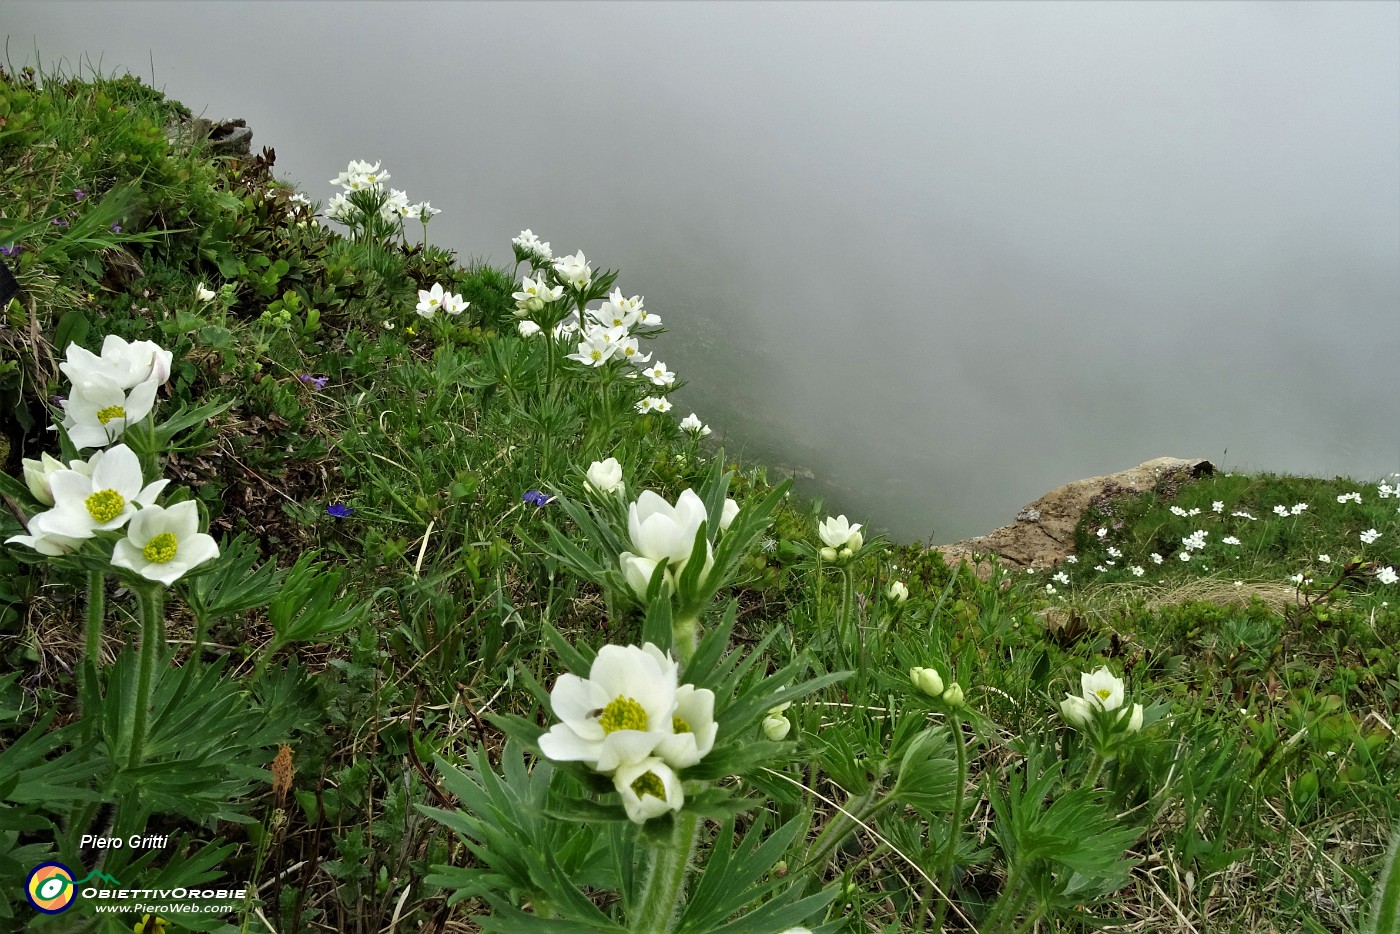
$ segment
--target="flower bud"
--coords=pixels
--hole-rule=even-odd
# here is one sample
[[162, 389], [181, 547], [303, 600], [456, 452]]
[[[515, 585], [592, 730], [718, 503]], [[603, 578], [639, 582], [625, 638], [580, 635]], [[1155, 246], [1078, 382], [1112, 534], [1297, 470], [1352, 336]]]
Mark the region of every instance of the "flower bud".
[[898, 604], [902, 604], [909, 598], [909, 592], [907, 586], [901, 581], [895, 581], [889, 585], [887, 592], [888, 597]]
[[819, 552], [821, 558], [824, 562], [831, 563], [835, 562], [837, 559], [837, 553], [835, 548], [829, 547], [822, 547]]
[[923, 693], [931, 697], [940, 697], [944, 692], [944, 685], [940, 675], [937, 671], [931, 668], [916, 667], [910, 670], [911, 680], [916, 688]]
[[736, 501], [732, 498], [727, 498], [723, 506], [719, 524], [720, 531], [725, 531], [729, 528], [733, 520], [737, 515], [739, 511], [739, 507]]
[[947, 687], [943, 694], [942, 700], [951, 707], [959, 707], [963, 706], [965, 702], [964, 691], [958, 683], [954, 682]]
[[1128, 716], [1128, 720], [1126, 728], [1127, 732], [1132, 733], [1136, 732], [1140, 730], [1143, 722], [1143, 706], [1139, 703], [1134, 703], [1130, 712], [1125, 709], [1119, 716], [1120, 721], [1124, 715]]
[[860, 550], [863, 545], [863, 534], [859, 531], [853, 531], [850, 535], [847, 541], [847, 546], [852, 552]]
[[23, 476], [30, 491], [37, 501], [47, 506], [53, 506], [55, 502], [52, 493], [49, 480], [52, 474], [65, 469], [63, 462], [44, 452], [39, 460], [29, 459], [22, 459]]
[[791, 728], [791, 723], [786, 716], [767, 716], [762, 722], [762, 729], [765, 735], [770, 741], [779, 742], [786, 738]]
[[1061, 714], [1066, 723], [1075, 728], [1082, 728], [1088, 725], [1093, 714], [1093, 705], [1082, 696], [1074, 695], [1068, 695], [1059, 704]]
[[586, 486], [597, 494], [607, 494], [622, 491], [624, 486], [622, 467], [616, 458], [610, 457], [602, 461], [596, 461], [591, 464], [586, 473]]
[[841, 560], [847, 560], [851, 558], [853, 554], [851, 547], [843, 547], [839, 550], [838, 554]]

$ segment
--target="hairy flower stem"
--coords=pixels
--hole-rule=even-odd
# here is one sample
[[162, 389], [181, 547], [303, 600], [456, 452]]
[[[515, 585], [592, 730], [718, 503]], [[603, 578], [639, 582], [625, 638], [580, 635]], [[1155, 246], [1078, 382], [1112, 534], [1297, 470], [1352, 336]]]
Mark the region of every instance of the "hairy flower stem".
[[956, 866], [957, 846], [962, 827], [968, 765], [966, 742], [962, 725], [962, 718], [954, 711], [950, 716], [950, 724], [955, 737], [956, 766], [957, 770], [953, 807], [950, 816], [948, 843], [939, 868], [939, 882], [945, 897], [941, 898], [937, 905], [933, 930], [935, 934], [942, 931], [948, 905], [952, 895], [954, 870]]
[[[94, 671], [100, 669], [100, 658], [102, 627], [105, 609], [104, 573], [100, 570], [91, 570], [88, 575], [86, 599], [86, 646], [85, 657], [91, 664]], [[79, 695], [81, 700], [87, 668], [85, 664], [79, 675], [80, 686]], [[84, 714], [92, 712], [84, 710]]]
[[848, 564], [842, 568], [843, 580], [843, 592], [840, 628], [843, 656], [848, 649], [854, 652], [860, 669], [858, 682], [863, 685], [865, 680], [864, 663], [864, 653], [858, 643], [858, 629], [855, 618], [855, 594], [853, 569]]
[[[880, 788], [876, 783], [866, 793], [848, 799], [842, 811], [829, 822], [809, 848], [803, 863], [805, 867], [822, 867], [831, 854], [848, 833], [882, 807], [893, 802], [895, 798], [889, 797], [878, 800]], [[820, 877], [819, 872], [814, 878]]]
[[128, 711], [131, 728], [131, 742], [127, 764], [130, 769], [139, 766], [143, 759], [151, 703], [156, 662], [163, 644], [163, 590], [157, 585], [138, 590], [141, 611], [142, 627], [137, 685], [134, 696], [128, 698]]
[[682, 616], [673, 620], [673, 646], [682, 669], [688, 665], [696, 650], [698, 641], [698, 616]]
[[644, 890], [628, 929], [639, 934], [666, 934], [672, 929], [684, 891], [684, 884], [698, 832], [699, 822], [698, 815], [690, 811], [683, 811], [674, 817], [671, 839], [650, 849], [650, 867]]
[[1092, 790], [1095, 786], [1108, 760], [1106, 756], [1101, 753], [1096, 751], [1086, 774], [1084, 782], [1084, 787]]

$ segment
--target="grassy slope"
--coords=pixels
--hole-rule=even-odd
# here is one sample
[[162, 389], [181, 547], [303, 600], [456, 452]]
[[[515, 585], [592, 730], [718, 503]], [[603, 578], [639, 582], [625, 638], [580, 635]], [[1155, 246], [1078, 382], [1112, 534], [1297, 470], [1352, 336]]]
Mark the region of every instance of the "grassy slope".
[[[215, 537], [243, 533], [249, 555], [285, 566], [311, 551], [343, 571], [343, 588], [369, 616], [349, 631], [264, 656], [274, 631], [264, 610], [209, 620], [204, 657], [226, 656], [232, 676], [261, 698], [296, 695], [299, 719], [282, 731], [298, 772], [289, 796], [279, 800], [260, 782], [239, 799], [247, 825], [157, 813], [151, 823], [233, 843], [223, 871], [261, 886], [275, 930], [378, 931], [397, 910], [411, 925], [467, 916], [429, 885], [400, 905], [400, 881], [466, 855], [446, 830], [414, 816], [410, 803], [440, 804], [429, 769], [414, 765], [501, 741], [485, 713], [533, 710], [513, 671], [529, 669], [548, 684], [557, 667], [540, 642], [546, 620], [584, 644], [635, 640], [637, 614], [609, 607], [598, 589], [560, 574], [535, 547], [552, 512], [520, 501], [525, 490], [577, 493], [582, 467], [610, 454], [627, 465], [630, 489], [655, 488], [670, 497], [699, 480], [708, 453], [664, 416], [621, 416], [605, 397], [632, 389], [577, 381], [549, 404], [533, 404], [542, 355], [513, 334], [514, 271], [461, 266], [444, 250], [361, 248], [311, 223], [262, 161], [224, 162], [166, 147], [162, 127], [177, 109], [133, 80], [34, 84], [10, 75], [0, 86], [0, 242], [23, 246], [9, 261], [25, 290], [0, 333], [0, 402], [19, 417], [6, 425], [5, 473], [52, 446], [46, 402], [64, 386], [55, 364], [70, 339], [95, 348], [106, 333], [157, 341], [176, 350], [177, 369], [160, 405], [231, 399], [229, 411], [185, 434], [163, 471], [204, 501]], [[913, 546], [878, 550], [858, 567], [860, 646], [838, 642], [839, 578], [815, 574], [793, 544], [814, 541], [819, 503], [785, 504], [737, 599], [743, 641], [780, 627], [772, 664], [811, 648], [817, 670], [859, 647], [867, 662], [859, 679], [793, 712], [797, 728], [820, 765], [811, 786], [839, 800], [840, 758], [853, 749], [873, 763], [887, 746], [911, 665], [934, 665], [963, 684], [980, 724], [971, 838], [991, 847], [987, 795], [1024, 755], [1023, 739], [1052, 728], [1056, 701], [1101, 662], [1122, 673], [1157, 721], [1113, 771], [1139, 863], [1115, 897], [1088, 910], [1126, 930], [1353, 930], [1397, 818], [1400, 587], [1378, 583], [1374, 571], [1400, 563], [1399, 497], [1381, 497], [1375, 483], [1262, 475], [1213, 477], [1084, 518], [1069, 583], [1042, 575], [977, 581]], [[82, 644], [80, 590], [17, 547], [0, 549], [0, 654], [19, 677], [0, 682], [3, 746], [52, 710], [71, 720]], [[909, 863], [857, 834], [831, 872], [853, 881], [845, 916], [898, 929], [912, 924]], [[412, 315], [417, 290], [439, 281], [473, 303], [461, 320], [433, 327]], [[985, 849], [965, 855], [958, 900], [971, 914], [1004, 880]], [[186, 654], [198, 617], [177, 596], [169, 603], [171, 643]], [[768, 487], [761, 468], [741, 466], [734, 485], [739, 498]], [[199, 303], [192, 298], [197, 283], [233, 284], [229, 302]], [[882, 596], [889, 580], [905, 580], [913, 596], [901, 607]], [[1206, 529], [1207, 547], [1184, 563], [1182, 538]], [[16, 831], [10, 844], [42, 847], [46, 831]], [[1056, 910], [1049, 929], [1077, 929], [1075, 910]], [[301, 673], [292, 687], [274, 680], [294, 657]], [[248, 763], [265, 768], [276, 745], [248, 751]], [[906, 855], [933, 842], [916, 836], [899, 840]], [[117, 621], [108, 630], [109, 652], [125, 643]], [[326, 514], [335, 501], [355, 509], [347, 519]], [[1301, 503], [1309, 508], [1281, 518], [1271, 510]]]

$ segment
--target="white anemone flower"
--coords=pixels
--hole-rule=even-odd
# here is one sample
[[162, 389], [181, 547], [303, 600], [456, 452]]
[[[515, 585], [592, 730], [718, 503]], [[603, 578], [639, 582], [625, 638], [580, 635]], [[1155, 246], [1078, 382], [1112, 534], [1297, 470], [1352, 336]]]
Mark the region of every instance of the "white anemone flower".
[[676, 376], [674, 372], [670, 371], [666, 366], [664, 362], [658, 362], [650, 367], [642, 370], [642, 374], [646, 377], [650, 379], [653, 384], [659, 386], [669, 386], [674, 384]]
[[538, 279], [527, 277], [522, 278], [520, 291], [512, 293], [517, 305], [517, 315], [524, 315], [542, 310], [544, 305], [557, 301], [563, 294], [563, 286], [550, 287], [542, 274]]
[[45, 453], [37, 460], [26, 458], [22, 460], [23, 476], [30, 491], [37, 501], [47, 506], [54, 506], [54, 500], [50, 484], [50, 480], [53, 474], [66, 469], [76, 471], [90, 477], [93, 468], [100, 459], [103, 452], [99, 450], [90, 461], [73, 460], [65, 467], [63, 462]]
[[863, 543], [863, 538], [860, 532], [861, 524], [850, 524], [844, 514], [834, 518], [828, 517], [819, 524], [819, 534], [822, 541], [829, 547], [834, 548], [849, 547], [854, 551], [859, 549]]
[[684, 801], [682, 785], [676, 773], [659, 758], [649, 757], [637, 762], [624, 765], [618, 768], [614, 778], [614, 785], [620, 796], [629, 819], [638, 824], [643, 824], [649, 819], [680, 810]]
[[909, 595], [909, 591], [906, 585], [901, 581], [896, 580], [889, 585], [887, 592], [888, 597], [897, 604], [902, 604], [907, 601]]
[[540, 333], [542, 329], [540, 325], [532, 321], [526, 320], [520, 320], [517, 325], [518, 331], [522, 337], [530, 337]]
[[442, 285], [435, 282], [430, 290], [418, 290], [419, 301], [415, 310], [421, 317], [431, 318], [441, 309], [445, 295]]
[[1083, 697], [1074, 695], [1066, 695], [1065, 699], [1060, 702], [1059, 706], [1062, 717], [1070, 726], [1082, 729], [1088, 725], [1093, 716], [1093, 705]]
[[126, 390], [107, 376], [94, 375], [82, 386], [75, 383], [72, 394], [60, 404], [64, 414], [62, 425], [74, 447], [80, 451], [88, 448], [106, 447], [122, 434], [127, 426], [140, 421], [148, 415], [153, 407], [158, 386], [154, 380], [149, 380]]
[[554, 262], [553, 267], [557, 275], [565, 282], [577, 290], [582, 291], [590, 285], [592, 280], [592, 271], [583, 252], [579, 251], [575, 254], [565, 256]]
[[678, 424], [682, 430], [694, 433], [699, 436], [706, 436], [711, 434], [711, 429], [702, 422], [695, 413], [692, 412]]
[[50, 514], [46, 512], [38, 514], [29, 520], [29, 535], [15, 535], [5, 540], [7, 544], [13, 543], [26, 546], [45, 556], [57, 556], [70, 553], [81, 547], [84, 539], [52, 533], [46, 526], [45, 520]]
[[110, 449], [94, 460], [90, 476], [74, 469], [52, 474], [50, 485], [55, 501], [55, 508], [41, 514], [43, 528], [50, 533], [77, 539], [92, 538], [95, 532], [117, 529], [126, 524], [136, 513], [136, 506], [149, 507], [169, 482], [165, 478], [143, 486], [141, 468], [136, 454], [124, 444]]
[[117, 335], [108, 335], [104, 340], [100, 355], [95, 354], [71, 342], [66, 351], [66, 362], [59, 364], [60, 370], [69, 378], [75, 389], [83, 388], [95, 381], [109, 380], [123, 390], [129, 390], [149, 380], [160, 386], [169, 379], [173, 354], [151, 341], [128, 342]]
[[665, 763], [675, 769], [682, 769], [696, 764], [712, 749], [718, 730], [714, 717], [714, 692], [685, 683], [676, 690], [676, 707], [672, 717], [673, 734], [660, 742], [654, 751]]
[[604, 460], [593, 462], [587, 470], [586, 475], [585, 486], [592, 491], [599, 494], [621, 493], [624, 489], [623, 470], [619, 461], [614, 457], [609, 457]]
[[1118, 678], [1105, 666], [1101, 667], [1091, 673], [1082, 673], [1081, 678], [1082, 695], [1085, 699], [1095, 703], [1106, 712], [1118, 709], [1124, 703], [1124, 682]]
[[693, 490], [688, 489], [680, 494], [674, 506], [653, 491], [645, 490], [629, 508], [628, 517], [629, 536], [639, 555], [654, 560], [665, 560], [672, 565], [683, 565], [690, 557], [700, 525], [708, 519], [703, 501]]
[[[646, 599], [651, 580], [657, 566], [662, 564], [662, 559], [653, 559], [623, 551], [619, 557], [619, 563], [626, 581], [640, 600]], [[674, 591], [674, 576], [669, 569], [665, 572], [662, 593], [668, 596]]]
[[133, 517], [127, 531], [127, 537], [116, 543], [112, 557], [113, 565], [131, 570], [150, 580], [158, 581], [168, 587], [194, 567], [219, 556], [219, 550], [213, 538], [198, 531], [199, 517], [197, 504], [192, 499], [167, 508], [156, 505], [146, 505]]
[[461, 294], [449, 293], [444, 293], [441, 304], [442, 310], [452, 315], [460, 315], [470, 306], [470, 302], [463, 301]]
[[196, 289], [196, 297], [201, 301], [207, 302], [214, 300], [217, 296], [217, 292], [207, 289], [204, 282], [200, 282]]
[[586, 680], [569, 672], [560, 676], [551, 693], [551, 707], [560, 721], [538, 740], [542, 753], [558, 761], [584, 761], [603, 774], [647, 759], [662, 740], [674, 734], [673, 723], [677, 689], [675, 664], [650, 642], [643, 647], [604, 645], [598, 652]]

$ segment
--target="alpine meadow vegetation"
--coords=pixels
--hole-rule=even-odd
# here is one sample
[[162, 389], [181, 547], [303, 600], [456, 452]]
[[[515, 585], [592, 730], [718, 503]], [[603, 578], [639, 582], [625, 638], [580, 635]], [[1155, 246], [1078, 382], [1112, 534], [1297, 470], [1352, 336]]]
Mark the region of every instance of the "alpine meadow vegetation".
[[61, 932], [632, 932], [702, 934], [906, 932], [1393, 932], [1400, 928], [1400, 580], [1400, 480], [1216, 474], [1094, 507], [1080, 522], [1070, 559], [1049, 570], [951, 567], [921, 543], [898, 544], [723, 452], [723, 425], [670, 410], [683, 379], [663, 362], [666, 329], [687, 323], [629, 291], [582, 248], [565, 255], [528, 228], [508, 239], [513, 265], [465, 264], [427, 237], [436, 208], [388, 185], [392, 166], [356, 159], [305, 193], [274, 177], [275, 152], [221, 158], [173, 130], [190, 112], [132, 77], [78, 76], [0, 71], [0, 255], [19, 286], [0, 319], [0, 500], [0, 929]]

